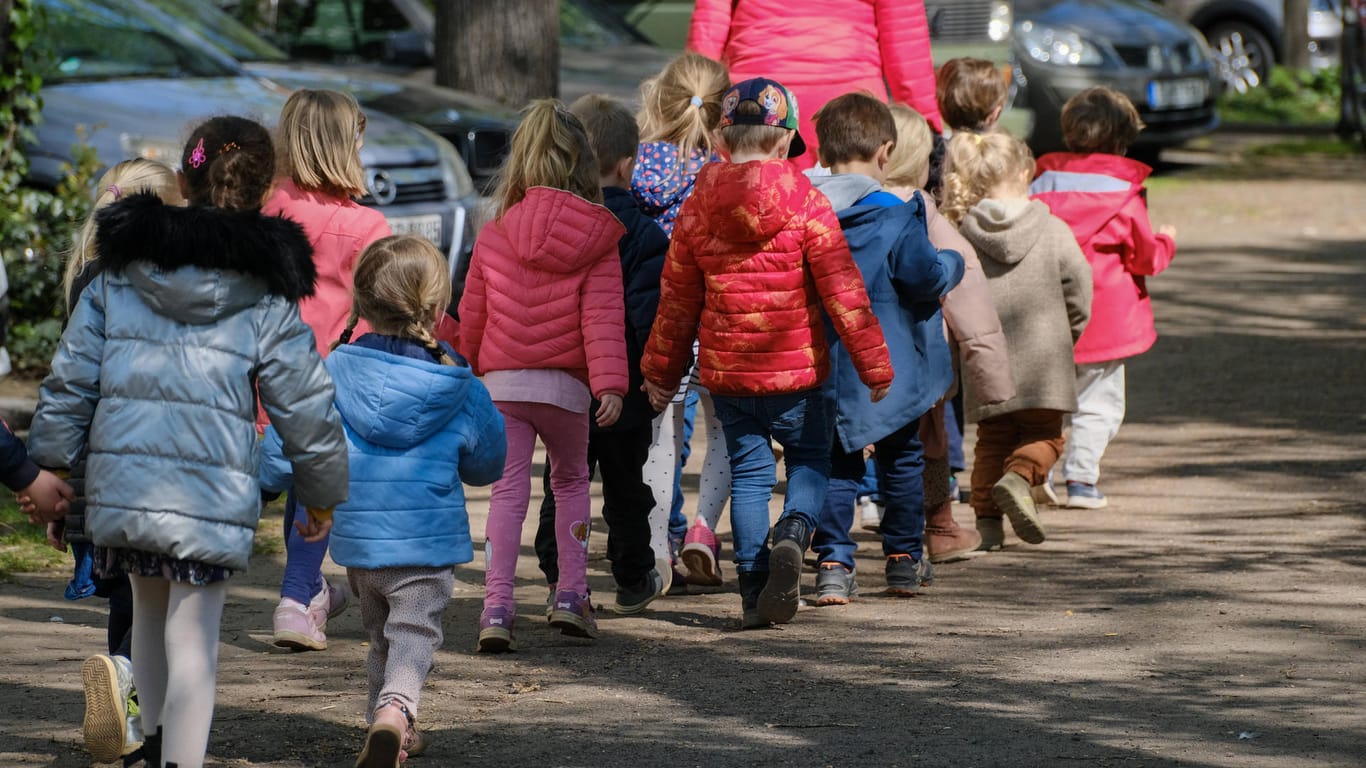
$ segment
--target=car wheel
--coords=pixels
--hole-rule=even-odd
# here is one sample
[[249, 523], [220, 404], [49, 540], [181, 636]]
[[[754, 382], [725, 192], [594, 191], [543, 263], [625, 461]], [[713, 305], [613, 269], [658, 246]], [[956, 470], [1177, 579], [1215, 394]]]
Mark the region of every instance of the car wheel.
[[1275, 49], [1266, 36], [1256, 27], [1241, 21], [1220, 21], [1204, 31], [1219, 70], [1228, 87], [1239, 93], [1244, 93], [1261, 85], [1266, 79], [1275, 60]]

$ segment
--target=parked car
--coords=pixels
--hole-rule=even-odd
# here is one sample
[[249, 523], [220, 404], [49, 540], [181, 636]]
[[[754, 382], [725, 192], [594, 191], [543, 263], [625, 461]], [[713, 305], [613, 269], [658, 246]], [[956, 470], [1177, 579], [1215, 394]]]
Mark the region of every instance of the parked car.
[[[51, 54], [52, 66], [43, 73], [43, 108], [34, 143], [29, 147], [30, 169], [26, 183], [49, 188], [57, 185], [82, 125], [89, 129], [86, 139], [104, 165], [138, 155], [177, 165], [192, 125], [213, 115], [240, 114], [274, 126], [289, 90], [243, 71], [236, 61], [207, 46], [194, 45], [194, 33], [140, 0], [37, 0], [43, 18], [34, 48]], [[453, 146], [426, 130], [377, 112], [369, 112], [362, 157], [370, 194], [360, 202], [380, 209], [395, 232], [418, 234], [438, 245], [454, 267], [472, 247], [472, 223], [481, 204], [470, 176]]]
[[[1227, 86], [1241, 93], [1256, 87], [1266, 80], [1273, 65], [1284, 61], [1283, 40], [1284, 0], [1162, 0], [1172, 11], [1199, 29], [1206, 36]], [[1310, 64], [1315, 70], [1338, 64], [1338, 43], [1342, 30], [1339, 0], [1310, 0], [1308, 24]]]

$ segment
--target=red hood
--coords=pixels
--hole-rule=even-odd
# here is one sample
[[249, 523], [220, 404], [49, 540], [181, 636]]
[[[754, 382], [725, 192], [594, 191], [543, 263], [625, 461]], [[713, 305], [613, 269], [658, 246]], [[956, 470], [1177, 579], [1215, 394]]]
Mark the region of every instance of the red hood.
[[507, 211], [501, 222], [507, 234], [507, 240], [519, 258], [545, 271], [558, 274], [569, 274], [584, 270], [605, 248], [615, 249], [617, 242], [625, 230], [609, 209], [563, 190], [546, 187], [534, 187], [526, 191], [524, 199]]
[[704, 210], [709, 231], [721, 239], [732, 242], [764, 242], [784, 229], [785, 225], [802, 210], [811, 186], [809, 180], [784, 159], [735, 164], [726, 162], [707, 163], [698, 174], [692, 200]]
[[1101, 153], [1085, 154], [1058, 152], [1044, 155], [1037, 160], [1035, 183], [1031, 188], [1032, 196], [1048, 205], [1051, 212], [1068, 223], [1080, 243], [1088, 242], [1125, 208], [1131, 199], [1144, 193], [1142, 185], [1153, 169], [1144, 163], [1121, 156]]

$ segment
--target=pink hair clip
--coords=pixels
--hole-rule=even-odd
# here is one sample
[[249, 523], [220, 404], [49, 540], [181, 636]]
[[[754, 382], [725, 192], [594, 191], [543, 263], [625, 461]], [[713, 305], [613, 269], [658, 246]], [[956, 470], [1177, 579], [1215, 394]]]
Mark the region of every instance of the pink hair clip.
[[189, 156], [189, 162], [192, 167], [197, 169], [205, 163], [207, 158], [204, 148], [204, 142], [202, 137], [201, 137]]
[[111, 184], [106, 188], [112, 195], [115, 200], [120, 200], [122, 192], [118, 185]]

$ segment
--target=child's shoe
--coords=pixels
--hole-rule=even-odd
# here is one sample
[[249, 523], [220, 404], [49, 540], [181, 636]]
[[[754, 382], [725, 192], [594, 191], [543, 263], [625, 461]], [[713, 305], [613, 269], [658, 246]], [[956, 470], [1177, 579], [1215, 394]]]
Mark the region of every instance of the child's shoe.
[[368, 730], [364, 747], [355, 764], [355, 768], [398, 768], [404, 756], [404, 746], [408, 732], [411, 727], [411, 719], [407, 714], [406, 708], [396, 704], [388, 704], [377, 708], [372, 723]]
[[681, 552], [686, 542], [686, 537], [669, 537], [670, 565], [670, 578], [666, 587], [666, 594], [686, 594], [690, 574], [681, 557]]
[[978, 517], [975, 523], [976, 529], [981, 538], [979, 550], [984, 552], [997, 551], [1004, 547], [1004, 526], [1002, 518], [986, 518]]
[[518, 650], [513, 633], [513, 628], [515, 617], [515, 609], [507, 606], [496, 605], [485, 607], [480, 616], [477, 652], [498, 653]]
[[1050, 471], [1044, 481], [1041, 485], [1034, 486], [1031, 490], [1033, 499], [1037, 505], [1060, 506], [1060, 502], [1052, 481], [1052, 472]]
[[1108, 506], [1108, 501], [1095, 485], [1071, 480], [1066, 482], [1068, 499], [1065, 506], [1069, 508], [1094, 509], [1102, 509]]
[[789, 623], [795, 615], [800, 601], [800, 582], [803, 563], [803, 555], [810, 543], [810, 534], [804, 521], [793, 514], [779, 520], [773, 527], [768, 579], [758, 598], [758, 609], [762, 616], [772, 623]]
[[927, 559], [915, 560], [908, 554], [890, 555], [886, 561], [885, 571], [887, 586], [887, 594], [897, 596], [915, 596], [922, 587], [931, 585], [934, 579], [932, 567]]
[[1045, 533], [1034, 502], [1030, 482], [1017, 472], [1008, 472], [991, 488], [991, 496], [993, 501], [1009, 520], [1017, 536], [1023, 541], [1030, 544], [1041, 544], [1045, 539]]
[[662, 577], [655, 568], [651, 568], [636, 585], [618, 586], [613, 609], [616, 614], [629, 615], [641, 612], [652, 602], [663, 594], [665, 589]]
[[558, 629], [565, 635], [591, 639], [597, 637], [598, 631], [593, 607], [589, 596], [562, 590], [557, 593], [549, 621], [550, 625]]
[[847, 605], [858, 593], [857, 583], [854, 571], [837, 562], [826, 562], [819, 565], [816, 582], [817, 594], [816, 606]]
[[86, 748], [97, 763], [112, 762], [136, 748], [137, 744], [129, 744], [128, 702], [132, 690], [133, 678], [130, 660], [124, 657], [98, 654], [88, 658], [83, 662], [81, 670], [85, 699], [83, 726], [83, 737]]
[[761, 614], [758, 608], [759, 597], [767, 582], [769, 574], [764, 572], [738, 572], [737, 577], [742, 606], [741, 630], [769, 627], [771, 622]]
[[934, 564], [969, 559], [980, 555], [982, 536], [976, 531], [963, 528], [954, 520], [952, 513], [952, 500], [946, 500], [927, 516], [925, 527], [924, 546], [928, 560]]
[[689, 529], [684, 539], [680, 554], [680, 558], [685, 569], [687, 583], [712, 587], [720, 586], [723, 582], [719, 565], [720, 545], [715, 533], [699, 521], [694, 523]]
[[290, 598], [282, 598], [273, 615], [273, 642], [275, 646], [300, 651], [314, 650], [319, 651], [326, 650], [328, 646], [325, 632], [326, 620], [326, 603], [320, 603], [319, 599], [328, 600], [328, 590], [324, 590], [307, 606]]
[[860, 525], [862, 529], [875, 533], [880, 532], [880, 526], [883, 514], [881, 508], [874, 502], [870, 496], [860, 496], [857, 503], [860, 514]]

